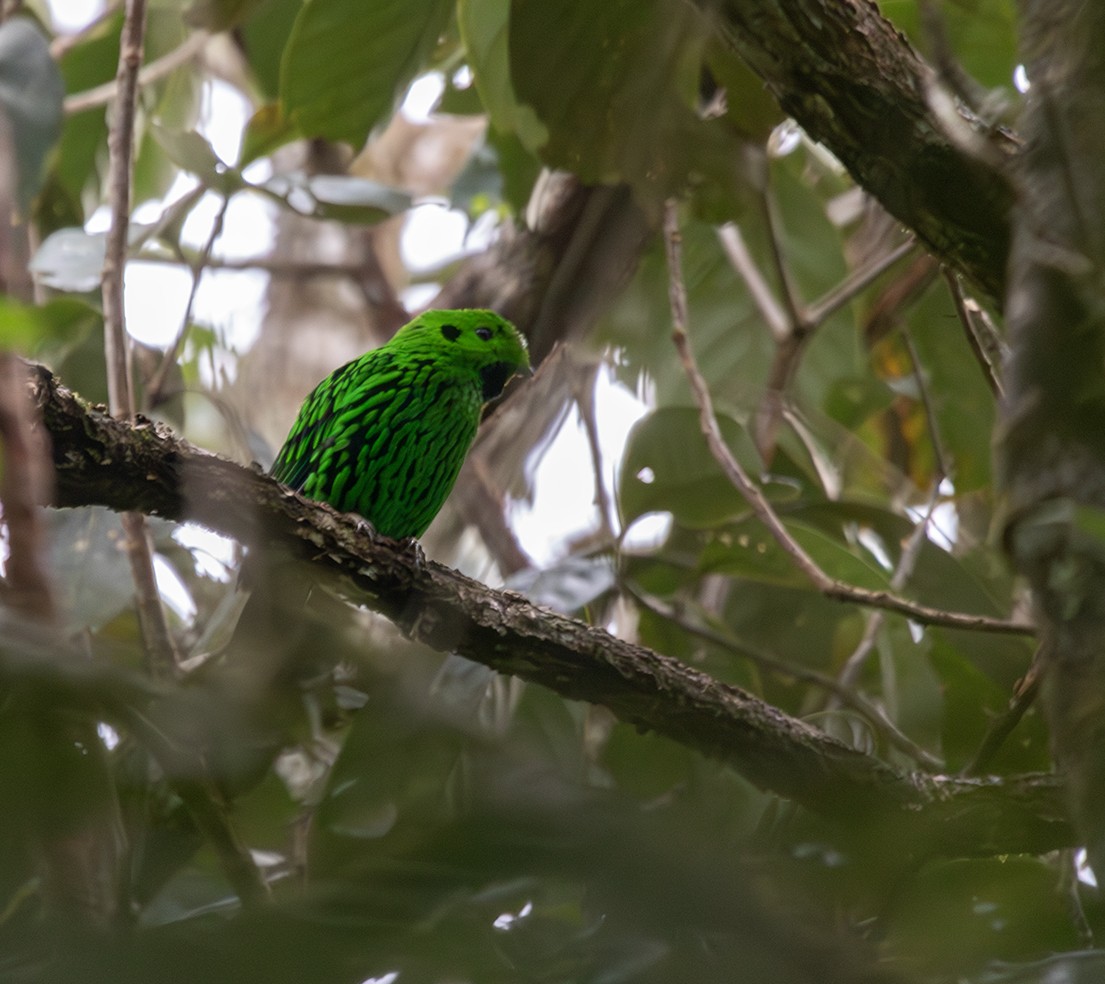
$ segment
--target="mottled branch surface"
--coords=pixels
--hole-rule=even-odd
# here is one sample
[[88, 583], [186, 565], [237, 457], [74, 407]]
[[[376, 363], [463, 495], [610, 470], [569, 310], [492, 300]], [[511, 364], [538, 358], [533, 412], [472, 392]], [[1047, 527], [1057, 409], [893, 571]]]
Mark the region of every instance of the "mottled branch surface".
[[453, 651], [501, 672], [543, 685], [566, 697], [605, 705], [623, 721], [668, 737], [728, 763], [758, 786], [854, 826], [858, 817], [880, 825], [880, 834], [917, 851], [981, 854], [1047, 850], [1072, 841], [1054, 777], [1028, 776], [1011, 779], [967, 780], [902, 773], [781, 712], [740, 689], [722, 683], [675, 660], [614, 637], [600, 629], [535, 606], [517, 594], [492, 590], [443, 566], [423, 560], [407, 547], [371, 535], [355, 520], [296, 495], [260, 473], [196, 449], [161, 426], [143, 420], [132, 426], [82, 402], [44, 369], [33, 366], [29, 382], [51, 438], [57, 472], [56, 501], [59, 506], [104, 505], [117, 510], [137, 510], [175, 520], [191, 520], [246, 542], [276, 545], [311, 558], [321, 573], [344, 574], [363, 594], [362, 601], [397, 624], [407, 635], [440, 651]]
[[868, 0], [724, 0], [719, 4], [698, 0], [715, 15], [722, 40], [760, 76], [781, 105], [810, 135], [831, 150], [858, 182], [894, 216], [913, 230], [934, 254], [964, 274], [999, 304], [1004, 296], [1013, 189], [1001, 172], [982, 159], [1011, 156], [1015, 144], [999, 133], [986, 134], [965, 115], [956, 116], [956, 130], [984, 145], [990, 153], [976, 156], [949, 139], [926, 94], [935, 80], [934, 72]]
[[1025, 0], [1020, 4], [1022, 57], [1031, 81], [1022, 125], [1027, 143], [1019, 171], [1022, 203], [1017, 211], [1007, 314], [1013, 356], [1006, 372], [1006, 395], [1000, 456], [1009, 523], [1005, 538], [1015, 565], [1032, 583], [1043, 629], [1044, 693], [1055, 757], [1068, 775], [1074, 813], [1099, 878], [1105, 873], [1105, 388], [1105, 173], [1101, 166], [1105, 145], [1105, 6], [1069, 0]]

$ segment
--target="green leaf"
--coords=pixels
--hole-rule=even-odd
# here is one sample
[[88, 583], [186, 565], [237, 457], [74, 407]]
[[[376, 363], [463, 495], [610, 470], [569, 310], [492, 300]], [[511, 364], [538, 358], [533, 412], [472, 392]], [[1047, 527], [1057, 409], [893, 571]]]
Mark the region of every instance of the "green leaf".
[[82, 300], [75, 298], [56, 298], [41, 306], [24, 305], [4, 296], [0, 296], [0, 348], [14, 350], [26, 355], [41, 357], [45, 354], [55, 356], [67, 347], [77, 342], [102, 324], [102, 317], [99, 311]]
[[[549, 165], [571, 170], [587, 183], [628, 182], [647, 211], [658, 209], [664, 199], [702, 180], [729, 190], [734, 200], [748, 177], [742, 139], [722, 120], [703, 120], [696, 111], [704, 41], [708, 33], [705, 18], [691, 5], [672, 0], [613, 0], [599, 5], [587, 0], [513, 0], [509, 17], [510, 81], [519, 101], [531, 106], [549, 134], [546, 141], [526, 117], [518, 136]], [[489, 73], [488, 86], [501, 76], [501, 13], [493, 6], [467, 34], [477, 43], [478, 68]], [[507, 106], [495, 123], [503, 127], [512, 114]], [[501, 95], [492, 99], [501, 106]]]
[[[909, 323], [912, 337], [929, 390], [942, 445], [950, 457], [951, 478], [958, 493], [988, 488], [992, 479], [993, 436], [997, 410], [994, 397], [976, 360], [947, 291], [941, 288], [928, 291], [910, 313]], [[920, 439], [928, 443], [928, 435]]]
[[[702, 434], [697, 410], [689, 407], [665, 407], [652, 412], [636, 424], [630, 434], [621, 467], [618, 486], [619, 506], [626, 525], [648, 512], [671, 512], [680, 523], [693, 528], [708, 527], [748, 512], [748, 505], [714, 460]], [[758, 475], [760, 467], [757, 454], [744, 428], [731, 416], [717, 415], [723, 439], [749, 474]], [[792, 499], [798, 492], [800, 486], [777, 475], [776, 481], [767, 481], [764, 489], [770, 497], [779, 500]]]
[[530, 152], [541, 148], [549, 138], [549, 133], [531, 106], [518, 102], [511, 79], [511, 70], [508, 46], [511, 0], [458, 0], [458, 22], [481, 101], [495, 127], [505, 133], [513, 133]]
[[[700, 559], [701, 570], [712, 573], [724, 573], [766, 583], [803, 587], [809, 585], [809, 579], [799, 571], [796, 564], [758, 520], [751, 518], [727, 528], [712, 540]], [[887, 588], [888, 572], [841, 540], [827, 535], [794, 519], [786, 519], [784, 524], [792, 537], [825, 573], [846, 583], [875, 590]]]
[[247, 123], [243, 134], [239, 165], [243, 167], [257, 159], [270, 154], [299, 135], [294, 127], [284, 117], [279, 104], [274, 103], [261, 106]]
[[46, 38], [30, 19], [15, 17], [0, 24], [0, 111], [7, 120], [17, 167], [17, 199], [21, 210], [26, 210], [41, 185], [44, 162], [61, 134], [64, 91], [63, 81], [50, 52]]
[[265, 4], [267, 0], [192, 0], [184, 12], [184, 21], [191, 26], [206, 30], [212, 33], [217, 33], [229, 30], [250, 17]]
[[243, 186], [240, 175], [221, 160], [207, 140], [195, 130], [174, 131], [155, 123], [151, 128], [151, 135], [175, 165], [197, 177], [204, 186], [228, 194]]
[[963, 976], [995, 961], [1041, 958], [1077, 945], [1077, 936], [1062, 894], [1055, 889], [1057, 874], [1053, 867], [1036, 858], [1012, 857], [1006, 859], [954, 860], [930, 864], [914, 878], [896, 888], [894, 905], [888, 920], [887, 934], [882, 943], [895, 962], [927, 977]]
[[420, 70], [446, 25], [453, 5], [445, 0], [376, 0], [367, 4], [360, 0], [308, 0], [297, 17], [281, 63], [280, 98], [287, 120], [307, 137], [320, 137], [362, 146], [372, 128], [390, 114], [404, 89]]
[[303, 0], [267, 0], [238, 28], [237, 35], [241, 41], [241, 46], [261, 92], [266, 100], [275, 100], [279, 93], [281, 61], [294, 24], [303, 7]]

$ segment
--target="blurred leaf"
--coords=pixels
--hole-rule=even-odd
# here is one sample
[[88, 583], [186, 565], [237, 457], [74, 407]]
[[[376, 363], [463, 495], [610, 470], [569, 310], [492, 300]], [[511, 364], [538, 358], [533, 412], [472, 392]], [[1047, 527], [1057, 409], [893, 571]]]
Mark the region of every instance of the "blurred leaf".
[[[751, 519], [726, 528], [707, 547], [699, 561], [704, 572], [729, 574], [767, 583], [804, 587], [809, 585], [809, 580], [773, 537], [765, 531], [758, 520]], [[788, 518], [783, 522], [791, 536], [825, 573], [846, 583], [875, 590], [886, 589], [890, 573], [868, 558], [859, 554], [842, 541], [828, 536], [796, 520]]]
[[227, 166], [217, 155], [209, 142], [196, 131], [176, 132], [155, 124], [151, 128], [152, 135], [174, 164], [197, 177], [204, 186], [228, 195], [242, 186], [242, 180], [236, 170]]
[[540, 570], [528, 568], [511, 577], [504, 586], [525, 595], [533, 603], [567, 614], [578, 612], [614, 586], [616, 578], [613, 563], [606, 557], [568, 557], [561, 561]]
[[548, 138], [548, 131], [530, 106], [519, 103], [512, 84], [509, 45], [509, 27], [511, 12], [511, 0], [459, 0], [457, 13], [459, 26], [474, 76], [474, 83], [482, 104], [490, 116], [492, 125], [500, 132], [513, 134], [531, 153], [543, 146]]
[[950, 299], [942, 287], [927, 292], [910, 313], [909, 323], [911, 334], [931, 396], [939, 432], [938, 436], [949, 457], [950, 478], [960, 495], [989, 486], [992, 479], [992, 436], [997, 413], [994, 397], [972, 352], [963, 327], [956, 316]]
[[57, 230], [41, 243], [32, 260], [29, 268], [39, 282], [48, 287], [68, 292], [83, 293], [95, 290], [100, 286], [105, 255], [106, 233], [89, 234], [79, 227]]
[[271, 103], [259, 107], [247, 123], [243, 136], [240, 157], [240, 163], [243, 167], [257, 159], [271, 154], [277, 149], [298, 136], [296, 129], [284, 118], [279, 104]]
[[[150, 119], [156, 119], [160, 127], [172, 132], [186, 132], [195, 128], [199, 119], [202, 79], [194, 64], [186, 63], [143, 89], [143, 106]], [[136, 202], [163, 198], [180, 173], [156, 139], [150, 127], [144, 127], [137, 131], [132, 199]], [[145, 58], [148, 63], [177, 49], [188, 40], [190, 33], [181, 16], [179, 5], [174, 3], [167, 6], [151, 5], [148, 12], [145, 45]]]
[[44, 162], [59, 138], [62, 128], [62, 103], [65, 92], [63, 81], [51, 56], [46, 38], [30, 19], [13, 16], [0, 25], [0, 112], [6, 120], [17, 166], [17, 188], [19, 209], [26, 210], [41, 185]]
[[252, 16], [261, 8], [266, 5], [266, 0], [191, 0], [184, 12], [184, 21], [192, 27], [217, 33], [229, 30]]
[[280, 99], [287, 120], [306, 136], [348, 142], [359, 150], [373, 127], [391, 113], [401, 93], [425, 63], [452, 11], [452, 4], [443, 0], [378, 0], [370, 5], [357, 0], [310, 0], [300, 9], [285, 50], [280, 73]]
[[[665, 198], [686, 188], [690, 179], [700, 179], [732, 192], [735, 201], [747, 175], [740, 139], [718, 120], [702, 120], [695, 111], [706, 24], [695, 8], [672, 0], [615, 0], [598, 7], [584, 0], [513, 0], [509, 15], [510, 79], [518, 100], [532, 107], [549, 134], [547, 141], [527, 116], [517, 134], [530, 151], [538, 151], [547, 165], [572, 169], [585, 183], [630, 183], [640, 203], [654, 214]], [[493, 8], [476, 35], [489, 54], [486, 64], [493, 64], [491, 86], [501, 63], [501, 8]], [[514, 121], [492, 113], [497, 126], [510, 130]]]
[[[985, 87], [1001, 87], [1008, 96], [1015, 96], [1012, 86], [1013, 69], [1017, 63], [1017, 23], [1015, 0], [946, 0], [938, 6], [939, 17], [951, 48], [950, 54], [972, 76]], [[933, 57], [931, 34], [923, 29], [920, 16], [920, 5], [912, 0], [892, 0], [879, 7], [932, 61]]]
[[[691, 337], [696, 358], [720, 412], [736, 409], [750, 414], [761, 398], [774, 353], [774, 343], [745, 286], [719, 248], [715, 226], [691, 219], [683, 224], [683, 278], [687, 289]], [[662, 243], [657, 240], [643, 254], [635, 276], [606, 312], [594, 342], [616, 346], [620, 357], [617, 363], [619, 375], [633, 391], [643, 376], [655, 391], [656, 405], [690, 404], [689, 388], [671, 341], [671, 320], [668, 296], [669, 275]], [[760, 269], [768, 269], [767, 246], [753, 240], [749, 247], [765, 259]]]
[[1005, 962], [995, 962], [984, 971], [976, 976], [963, 977], [964, 984], [1098, 984], [1105, 976], [1105, 955], [1099, 950], [1077, 950], [1056, 955], [1028, 964], [1017, 964]]
[[898, 891], [888, 922], [887, 948], [898, 960], [925, 974], [976, 974], [991, 960], [1029, 960], [1077, 946], [1077, 933], [1056, 887], [1058, 874], [1051, 866], [1032, 857], [1011, 857], [1006, 859], [956, 860], [932, 863]]
[[[250, 15], [237, 29], [237, 35], [241, 40], [242, 49], [253, 75], [266, 102], [276, 100], [279, 94], [280, 66], [294, 24], [304, 4], [304, 0], [262, 0], [260, 6], [254, 7]], [[244, 157], [241, 162], [243, 166], [249, 159]]]
[[56, 358], [69, 346], [78, 342], [101, 325], [102, 317], [97, 309], [77, 298], [56, 298], [40, 306], [23, 305], [0, 295], [0, 348], [11, 349], [29, 356]]
[[68, 634], [85, 629], [97, 630], [133, 604], [133, 588], [123, 533], [118, 515], [102, 507], [87, 507], [79, 509], [52, 511], [47, 514], [51, 547], [51, 563], [60, 610]]
[[370, 179], [341, 175], [308, 175], [293, 173], [277, 175], [258, 187], [297, 213], [317, 218], [339, 219], [348, 222], [375, 223], [409, 209], [412, 200], [409, 196]]
[[495, 149], [497, 165], [501, 181], [501, 198], [508, 204], [515, 214], [523, 214], [541, 171], [541, 164], [534, 155], [530, 153], [516, 136], [499, 132], [493, 127], [489, 127], [487, 143]]

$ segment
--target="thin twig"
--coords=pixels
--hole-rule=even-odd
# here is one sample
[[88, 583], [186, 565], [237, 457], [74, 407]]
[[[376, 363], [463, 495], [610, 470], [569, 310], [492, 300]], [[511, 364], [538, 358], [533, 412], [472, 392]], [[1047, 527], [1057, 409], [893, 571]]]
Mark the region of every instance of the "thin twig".
[[937, 474], [937, 486], [942, 478], [949, 477], [954, 481], [954, 475], [940, 435], [936, 410], [917, 350], [908, 328], [902, 327], [901, 336], [912, 364], [913, 369], [932, 447]]
[[611, 517], [613, 513], [606, 489], [602, 468], [603, 461], [596, 415], [595, 396], [594, 392], [598, 377], [599, 366], [595, 365], [587, 374], [585, 379], [573, 378], [574, 396], [584, 428], [593, 465], [594, 495], [594, 504], [600, 515], [600, 525], [599, 534], [603, 540], [611, 540], [614, 536], [611, 526]]
[[1039, 692], [1041, 671], [1043, 660], [1040, 646], [1034, 655], [1031, 665], [1023, 678], [1019, 681], [1004, 713], [993, 721], [975, 755], [962, 769], [959, 774], [963, 776], [978, 775], [989, 767], [998, 750], [1035, 700]]
[[[364, 265], [361, 261], [343, 262], [284, 260], [261, 257], [239, 259], [223, 257], [209, 257], [205, 265], [207, 269], [236, 272], [255, 271], [282, 278], [342, 277], [356, 279], [363, 275]], [[155, 253], [142, 253], [135, 257], [136, 262], [163, 265], [193, 267], [199, 256], [191, 251], [181, 249], [178, 255], [167, 255]]]
[[[211, 37], [204, 31], [198, 31], [185, 40], [181, 45], [142, 68], [137, 75], [137, 87], [144, 87], [170, 74], [196, 57]], [[118, 96], [120, 105], [127, 98], [121, 84], [121, 76], [115, 80], [66, 97], [63, 104], [65, 113], [71, 115], [107, 105]], [[132, 0], [126, 4], [128, 12], [132, 5]]]
[[753, 300], [764, 319], [774, 339], [778, 342], [787, 338], [790, 332], [790, 323], [786, 313], [776, 299], [769, 285], [761, 273], [745, 243], [738, 226], [728, 223], [717, 229], [717, 237], [732, 267], [744, 282]]
[[681, 274], [680, 244], [681, 240], [675, 202], [670, 200], [665, 208], [664, 222], [665, 240], [669, 266], [669, 295], [673, 319], [672, 336], [700, 412], [701, 427], [711, 452], [727, 477], [748, 503], [753, 512], [817, 590], [830, 599], [889, 610], [906, 616], [919, 623], [999, 633], [1031, 635], [1036, 631], [1033, 625], [986, 616], [940, 610], [911, 601], [889, 591], [864, 589], [840, 581], [827, 575], [789, 533], [760, 490], [733, 456], [722, 437], [708, 389], [694, 359], [689, 343], [686, 296]]
[[210, 232], [198, 257], [191, 267], [192, 283], [179, 329], [172, 343], [164, 353], [157, 368], [147, 383], [146, 398], [150, 406], [157, 406], [163, 396], [162, 390], [171, 367], [175, 366], [188, 331], [199, 287], [203, 274], [209, 263], [214, 246], [222, 233], [226, 214], [230, 200], [229, 196], [223, 196]]
[[808, 334], [809, 326], [802, 301], [793, 280], [783, 249], [779, 229], [780, 224], [773, 198], [768, 191], [760, 197], [764, 221], [768, 236], [769, 251], [778, 281], [789, 328], [789, 335], [801, 338]]
[[976, 320], [969, 311], [957, 277], [952, 271], [945, 267], [942, 271], [954, 304], [957, 315], [963, 327], [970, 347], [994, 396], [1001, 400], [1005, 396], [999, 372], [1000, 354], [990, 350], [1000, 348], [1000, 341], [982, 337], [986, 326], [979, 326]]
[[[143, 55], [147, 0], [127, 0], [121, 37], [118, 71], [115, 83], [118, 97], [108, 133], [109, 163], [109, 199], [111, 223], [106, 236], [102, 288], [108, 392], [111, 414], [121, 419], [134, 419], [135, 405], [131, 372], [131, 354], [125, 325], [124, 282], [130, 211], [130, 192], [139, 68]], [[137, 608], [149, 670], [156, 677], [172, 676], [177, 666], [177, 656], [156, 582], [152, 542], [144, 516], [140, 513], [124, 513], [121, 518], [135, 587]]]
[[673, 607], [628, 583], [623, 586], [628, 594], [641, 606], [670, 621], [685, 632], [752, 662], [761, 668], [778, 676], [790, 678], [825, 690], [842, 706], [847, 706], [864, 718], [885, 742], [930, 769], [939, 770], [944, 768], [943, 761], [916, 743], [901, 731], [881, 708], [869, 701], [856, 691], [827, 675], [770, 655], [681, 616]]
[[[927, 531], [940, 496], [938, 480], [934, 485], [932, 494], [925, 514], [911, 532], [905, 544], [889, 583], [892, 590], [896, 592], [902, 590], [914, 571], [921, 547], [927, 538]], [[845, 688], [853, 688], [874, 646], [877, 635], [885, 621], [886, 611], [874, 611], [869, 614], [863, 637], [845, 662], [838, 676], [838, 682]]]
[[851, 301], [898, 261], [911, 254], [917, 247], [916, 240], [912, 236], [898, 246], [875, 259], [859, 270], [855, 270], [836, 286], [808, 307], [805, 313], [805, 318], [810, 327], [819, 327], [834, 314]]
[[123, 0], [111, 0], [96, 17], [75, 32], [55, 37], [50, 43], [50, 54], [55, 62], [59, 62], [68, 52], [86, 41], [123, 7]]
[[[117, 419], [134, 420], [135, 406], [130, 373], [130, 352], [125, 323], [123, 280], [127, 253], [135, 118], [146, 21], [146, 0], [126, 0], [116, 84], [117, 100], [108, 135], [109, 157], [109, 196], [111, 223], [106, 239], [102, 287], [110, 410]], [[142, 512], [125, 512], [121, 516], [136, 594], [138, 616], [151, 677], [172, 677], [179, 663], [155, 578], [152, 538]], [[220, 858], [224, 871], [245, 904], [265, 893], [264, 882], [217, 800], [211, 780], [200, 772], [197, 780], [178, 784], [177, 789], [199, 827]]]

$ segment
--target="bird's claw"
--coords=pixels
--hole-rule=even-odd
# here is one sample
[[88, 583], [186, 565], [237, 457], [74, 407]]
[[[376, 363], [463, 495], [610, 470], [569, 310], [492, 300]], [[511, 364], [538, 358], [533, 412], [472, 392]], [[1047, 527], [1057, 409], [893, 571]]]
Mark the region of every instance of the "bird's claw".
[[414, 567], [421, 568], [425, 566], [426, 562], [426, 556], [422, 547], [418, 539], [414, 537], [409, 537], [398, 541], [404, 553], [408, 554]]

